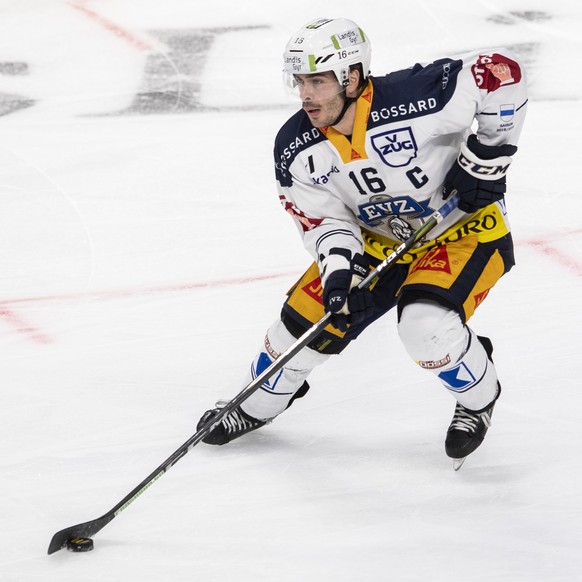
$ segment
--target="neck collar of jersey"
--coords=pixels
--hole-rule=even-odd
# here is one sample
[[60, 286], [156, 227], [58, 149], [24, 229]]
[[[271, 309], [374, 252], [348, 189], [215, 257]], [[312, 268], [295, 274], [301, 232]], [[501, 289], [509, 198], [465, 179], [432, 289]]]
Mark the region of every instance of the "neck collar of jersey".
[[327, 126], [320, 128], [322, 132], [337, 150], [345, 164], [355, 160], [368, 158], [365, 148], [365, 141], [367, 126], [367, 122], [370, 114], [373, 95], [373, 86], [370, 79], [360, 95], [356, 100], [356, 108], [351, 141], [343, 134], [338, 131], [332, 126]]

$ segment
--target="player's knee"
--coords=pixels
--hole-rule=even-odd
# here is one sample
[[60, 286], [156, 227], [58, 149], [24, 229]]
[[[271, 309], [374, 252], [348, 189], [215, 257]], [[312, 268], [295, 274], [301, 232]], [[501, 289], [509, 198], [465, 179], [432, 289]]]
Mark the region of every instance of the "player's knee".
[[[289, 348], [296, 340], [294, 336], [280, 319], [277, 319], [267, 331], [264, 342], [264, 350], [272, 361], [279, 357], [279, 355]], [[309, 372], [315, 367], [328, 359], [329, 355], [320, 353], [308, 347], [301, 350], [298, 354], [291, 359], [285, 367], [288, 370], [294, 370], [298, 372], [305, 371]]]
[[[308, 387], [306, 379], [314, 368], [327, 360], [330, 356], [305, 347], [280, 370], [267, 379], [242, 405], [243, 410], [249, 415], [259, 419], [267, 419], [275, 417], [286, 409], [294, 399], [301, 397]], [[295, 337], [289, 332], [281, 320], [277, 320], [268, 330], [265, 338], [263, 347], [252, 362], [248, 382], [262, 374], [274, 361], [296, 341]]]
[[469, 332], [456, 311], [445, 307], [434, 301], [423, 299], [407, 304], [402, 310], [398, 326], [398, 332], [401, 340], [408, 354], [422, 367], [428, 369], [434, 369], [456, 361], [463, 353], [467, 345], [469, 337]]
[[408, 353], [420, 367], [430, 371], [437, 376], [445, 388], [450, 391], [461, 404], [471, 410], [483, 410], [492, 403], [500, 391], [495, 368], [490, 358], [491, 343], [485, 339], [480, 340], [462, 321], [456, 312], [441, 305], [435, 301], [421, 300], [406, 304], [402, 310], [398, 328], [400, 337]]

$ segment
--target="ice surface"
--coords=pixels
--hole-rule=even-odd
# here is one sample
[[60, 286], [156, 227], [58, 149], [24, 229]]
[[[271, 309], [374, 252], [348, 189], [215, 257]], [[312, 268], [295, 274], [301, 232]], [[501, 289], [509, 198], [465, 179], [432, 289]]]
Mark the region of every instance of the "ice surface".
[[[582, 248], [579, 137], [581, 133], [580, 5], [564, 1], [392, 2], [303, 1], [284, 6], [278, 2], [113, 0], [0, 2], [0, 280], [0, 581], [138, 581], [454, 581], [569, 582], [582, 579], [582, 487], [580, 359]], [[379, 72], [474, 48], [507, 45], [521, 52], [528, 65], [531, 93], [529, 115], [510, 177], [509, 207], [517, 246], [518, 266], [494, 290], [473, 320], [473, 328], [495, 340], [497, 366], [504, 388], [487, 441], [456, 474], [443, 451], [444, 436], [454, 402], [407, 358], [396, 337], [392, 315], [377, 323], [342, 355], [314, 373], [311, 393], [270, 426], [224, 448], [197, 447], [95, 538], [95, 552], [45, 554], [55, 531], [103, 515], [192, 434], [200, 414], [218, 398], [235, 396], [246, 368], [290, 285], [310, 261], [274, 192], [271, 150], [275, 131], [294, 110], [280, 87], [280, 52], [288, 37], [307, 19], [323, 15], [351, 17], [366, 30], [374, 45], [373, 71]]]

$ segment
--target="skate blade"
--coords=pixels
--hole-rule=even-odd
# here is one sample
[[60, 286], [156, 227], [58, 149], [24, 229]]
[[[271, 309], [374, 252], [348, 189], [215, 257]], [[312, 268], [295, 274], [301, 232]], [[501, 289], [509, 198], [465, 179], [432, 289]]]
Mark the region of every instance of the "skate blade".
[[453, 469], [456, 471], [458, 471], [462, 466], [466, 459], [466, 456], [465, 458], [455, 459], [453, 459]]

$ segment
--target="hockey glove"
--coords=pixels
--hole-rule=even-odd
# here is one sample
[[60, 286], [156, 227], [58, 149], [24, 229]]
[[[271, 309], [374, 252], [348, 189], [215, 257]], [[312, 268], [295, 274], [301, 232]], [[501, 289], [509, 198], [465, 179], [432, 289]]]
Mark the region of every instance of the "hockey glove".
[[360, 281], [367, 275], [369, 268], [368, 262], [360, 253], [351, 258], [350, 250], [338, 248], [332, 248], [328, 256], [322, 260], [323, 305], [326, 312], [334, 313], [332, 324], [338, 329], [343, 332], [347, 331], [349, 325], [360, 323], [373, 314], [374, 306], [372, 296], [369, 290], [360, 290], [356, 288]]
[[443, 196], [445, 200], [456, 193], [460, 195], [459, 209], [470, 214], [495, 202], [503, 199], [506, 188], [506, 172], [512, 160], [511, 156], [516, 153], [518, 147], [508, 144], [493, 146], [482, 145], [478, 140], [476, 135], [472, 134], [468, 138], [467, 143], [461, 145], [459, 156], [446, 175], [443, 188]]

